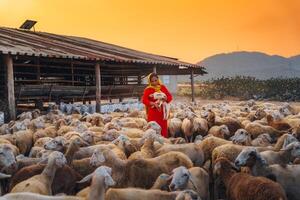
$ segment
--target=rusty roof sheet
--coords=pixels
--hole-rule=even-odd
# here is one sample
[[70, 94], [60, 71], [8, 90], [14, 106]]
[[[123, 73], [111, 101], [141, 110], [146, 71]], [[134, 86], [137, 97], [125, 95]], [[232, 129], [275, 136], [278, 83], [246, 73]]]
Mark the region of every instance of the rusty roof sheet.
[[70, 58], [74, 59], [91, 60], [107, 61], [129, 63], [154, 64], [191, 67], [202, 68], [201, 66], [180, 61], [178, 59], [174, 58], [147, 53], [115, 45], [81, 37], [67, 36], [43, 32], [36, 32], [25, 30], [2, 27], [0, 27], [0, 54], [24, 55], [35, 56], [61, 58]]

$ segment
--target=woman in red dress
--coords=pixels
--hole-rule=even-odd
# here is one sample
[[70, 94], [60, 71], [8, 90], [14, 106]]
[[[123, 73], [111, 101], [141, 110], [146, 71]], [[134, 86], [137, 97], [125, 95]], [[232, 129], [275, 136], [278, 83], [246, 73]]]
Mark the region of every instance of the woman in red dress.
[[155, 100], [153, 94], [156, 93], [160, 92], [165, 94], [165, 98], [163, 100], [167, 103], [171, 102], [172, 100], [172, 96], [168, 90], [161, 82], [159, 79], [158, 75], [154, 73], [151, 73], [148, 77], [148, 85], [145, 89], [143, 94], [142, 101], [146, 108], [148, 122], [150, 121], [154, 121], [158, 123], [161, 127], [162, 128], [161, 135], [167, 138], [168, 134], [167, 119], [164, 118], [164, 111], [163, 106], [159, 105], [159, 104], [156, 99]]

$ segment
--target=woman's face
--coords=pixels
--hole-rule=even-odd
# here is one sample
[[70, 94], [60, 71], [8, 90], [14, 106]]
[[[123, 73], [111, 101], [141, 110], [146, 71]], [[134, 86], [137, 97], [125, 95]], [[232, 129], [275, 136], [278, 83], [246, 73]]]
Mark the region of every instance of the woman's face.
[[150, 81], [151, 83], [151, 85], [156, 86], [158, 85], [158, 77], [154, 76], [153, 76]]

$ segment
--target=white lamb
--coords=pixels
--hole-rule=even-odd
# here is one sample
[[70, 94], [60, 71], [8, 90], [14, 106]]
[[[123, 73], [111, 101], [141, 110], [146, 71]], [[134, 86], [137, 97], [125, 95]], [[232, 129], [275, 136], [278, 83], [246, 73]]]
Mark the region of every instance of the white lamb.
[[164, 117], [163, 115], [164, 120], [167, 120], [169, 116], [170, 110], [170, 106], [166, 101], [167, 98], [165, 93], [161, 92], [156, 92], [149, 96], [151, 96], [157, 101], [154, 103], [157, 103], [159, 107], [163, 106], [163, 111]]

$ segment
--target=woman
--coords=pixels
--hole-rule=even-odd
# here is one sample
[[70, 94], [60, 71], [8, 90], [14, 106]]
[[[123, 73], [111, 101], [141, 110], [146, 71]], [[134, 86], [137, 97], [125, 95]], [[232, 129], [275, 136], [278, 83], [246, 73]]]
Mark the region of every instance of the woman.
[[148, 86], [145, 88], [142, 99], [143, 104], [145, 104], [147, 114], [147, 118], [148, 122], [151, 121], [156, 121], [161, 127], [162, 128], [161, 135], [165, 137], [168, 137], [168, 129], [167, 124], [166, 113], [164, 113], [163, 105], [156, 99], [154, 95], [158, 93], [164, 93], [165, 97], [163, 100], [167, 103], [171, 102], [172, 98], [172, 96], [168, 90], [161, 82], [159, 79], [158, 75], [154, 73], [151, 73], [148, 77]]

